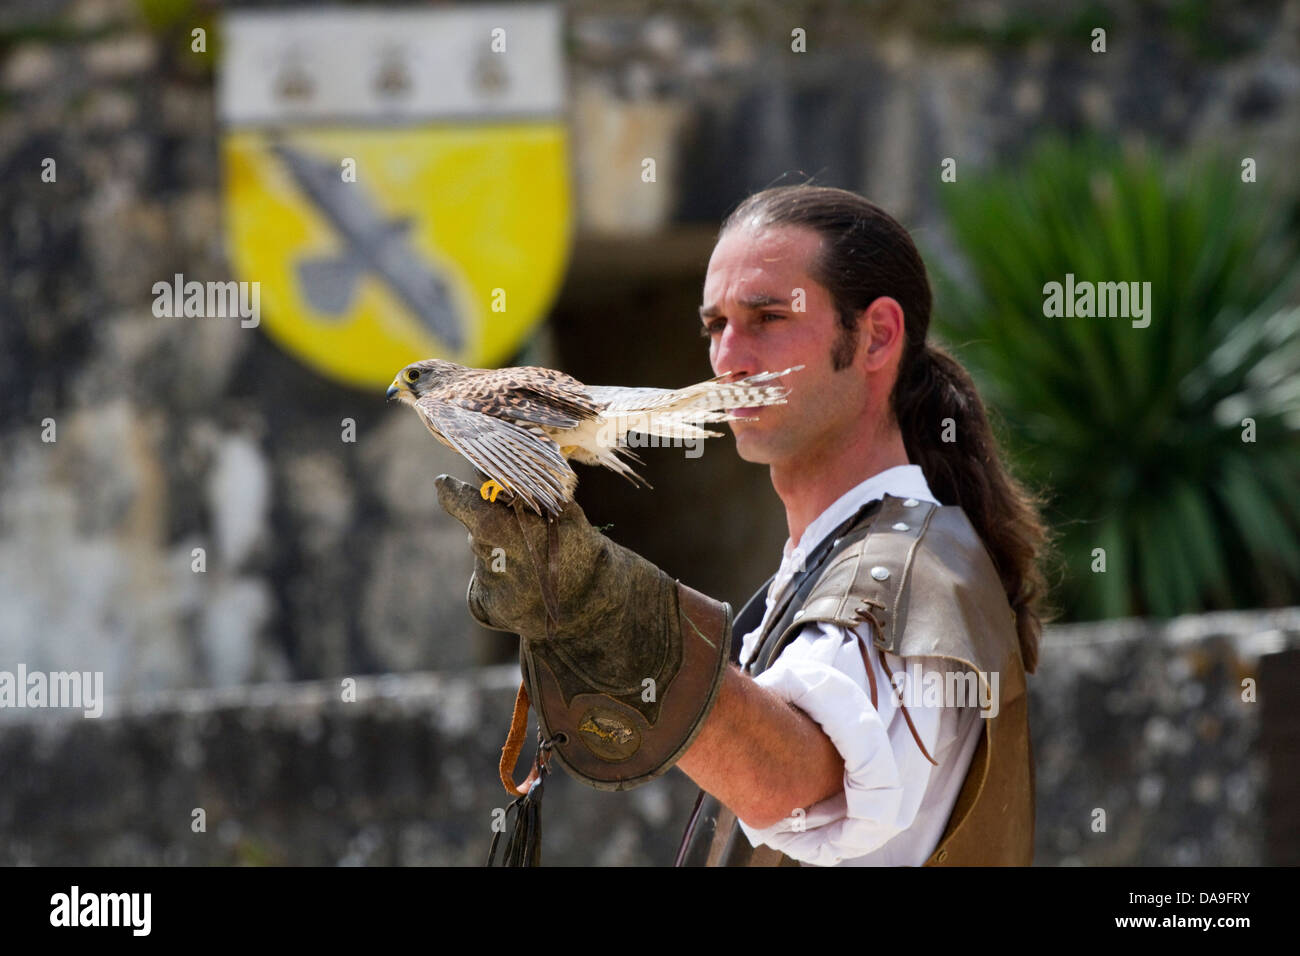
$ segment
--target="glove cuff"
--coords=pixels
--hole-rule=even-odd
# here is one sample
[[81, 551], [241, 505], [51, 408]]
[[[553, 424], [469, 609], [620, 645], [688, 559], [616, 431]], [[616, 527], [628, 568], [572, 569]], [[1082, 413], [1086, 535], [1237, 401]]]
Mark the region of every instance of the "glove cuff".
[[[554, 740], [552, 753], [571, 775], [599, 790], [626, 790], [644, 784], [668, 771], [693, 743], [717, 699], [729, 657], [732, 628], [732, 608], [665, 576], [665, 598], [675, 605], [668, 636], [670, 646], [665, 671], [644, 682], [640, 693], [621, 696], [586, 688], [566, 696], [564, 688], [572, 688], [582, 680], [558, 655], [547, 653], [546, 641], [521, 641], [521, 665], [544, 737]], [[610, 635], [610, 640], [634, 640], [636, 635]]]

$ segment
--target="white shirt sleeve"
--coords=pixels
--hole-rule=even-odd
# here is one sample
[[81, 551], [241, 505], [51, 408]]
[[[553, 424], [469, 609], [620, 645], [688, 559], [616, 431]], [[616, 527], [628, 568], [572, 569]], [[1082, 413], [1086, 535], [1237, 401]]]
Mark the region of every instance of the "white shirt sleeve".
[[[949, 815], [983, 727], [977, 707], [926, 706], [909, 696], [902, 700], [927, 751], [941, 765], [935, 768], [921, 751], [898, 704], [899, 700], [870, 639], [870, 625], [864, 624], [856, 632], [823, 621], [806, 627], [755, 680], [817, 721], [845, 760], [844, 791], [762, 830], [740, 823], [752, 845], [767, 844], [796, 860], [814, 865], [835, 865], [872, 854], [918, 823], [916, 839], [896, 841], [872, 863], [918, 865], [932, 853]], [[935, 658], [903, 659], [887, 653], [886, 660], [897, 682], [910, 660], [919, 663], [923, 672], [948, 669], [952, 663]], [[875, 676], [877, 706], [873, 707], [862, 656], [856, 642], [864, 636]], [[932, 782], [938, 785], [925, 814], [917, 820]]]

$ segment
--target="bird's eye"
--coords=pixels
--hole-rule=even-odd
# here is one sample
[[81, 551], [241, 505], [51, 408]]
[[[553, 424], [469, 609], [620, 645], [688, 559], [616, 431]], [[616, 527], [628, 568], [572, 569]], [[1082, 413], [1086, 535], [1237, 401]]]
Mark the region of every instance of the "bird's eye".
[[413, 384], [420, 378], [421, 372], [417, 369], [409, 369], [404, 373], [404, 377], [408, 384]]

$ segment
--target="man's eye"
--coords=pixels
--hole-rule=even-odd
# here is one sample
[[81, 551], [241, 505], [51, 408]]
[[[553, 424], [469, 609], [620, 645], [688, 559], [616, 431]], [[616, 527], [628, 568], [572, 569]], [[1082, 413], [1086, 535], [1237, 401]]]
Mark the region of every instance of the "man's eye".
[[783, 319], [785, 316], [779, 313], [772, 313], [764, 313], [760, 316], [764, 321], [768, 321], [772, 319]]
[[710, 338], [715, 334], [721, 331], [723, 323], [718, 322], [702, 325], [700, 332], [701, 337], [706, 338]]

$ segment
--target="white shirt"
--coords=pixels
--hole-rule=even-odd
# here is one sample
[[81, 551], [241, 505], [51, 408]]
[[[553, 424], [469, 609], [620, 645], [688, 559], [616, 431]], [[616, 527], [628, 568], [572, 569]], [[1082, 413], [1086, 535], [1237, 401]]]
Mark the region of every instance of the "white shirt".
[[[985, 726], [978, 707], [924, 706], [905, 697], [904, 703], [919, 736], [938, 765], [932, 765], [919, 749], [872, 643], [869, 623], [852, 630], [824, 622], [812, 622], [801, 630], [766, 671], [754, 679], [818, 722], [845, 760], [844, 791], [764, 830], [740, 824], [752, 845], [766, 844], [807, 865], [922, 865], [937, 846]], [[756, 652], [758, 640], [782, 593], [804, 560], [827, 535], [867, 503], [888, 494], [935, 502], [919, 465], [904, 465], [884, 470], [844, 494], [807, 527], [796, 548], [786, 541], [782, 563], [768, 593], [763, 624], [742, 639], [741, 666]], [[877, 687], [877, 706], [873, 708], [861, 653], [855, 643], [865, 640]], [[923, 673], [951, 668], [937, 658], [918, 658]], [[889, 670], [897, 676], [911, 661], [886, 653]]]

